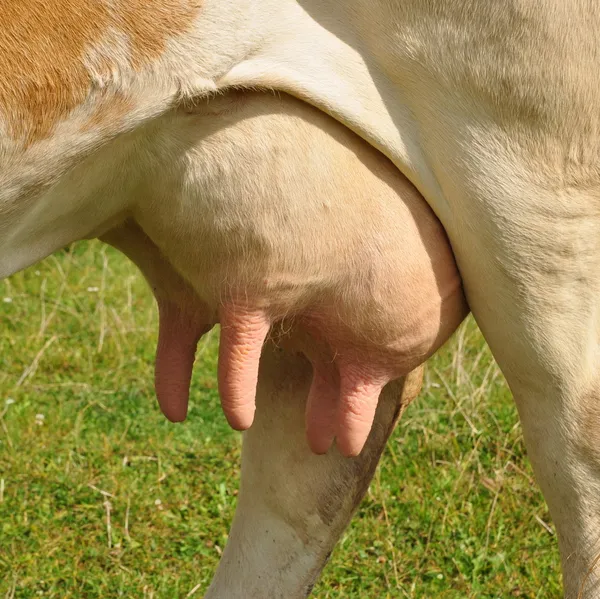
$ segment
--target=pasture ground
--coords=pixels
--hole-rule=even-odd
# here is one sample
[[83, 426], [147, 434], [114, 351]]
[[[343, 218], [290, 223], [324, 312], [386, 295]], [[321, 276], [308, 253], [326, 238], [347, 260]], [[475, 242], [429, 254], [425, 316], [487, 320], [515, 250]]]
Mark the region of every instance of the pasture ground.
[[[194, 375], [189, 420], [183, 425], [168, 424], [160, 414], [153, 395], [153, 359], [157, 330], [154, 303], [138, 272], [122, 256], [96, 242], [84, 242], [0, 283], [0, 598], [173, 598], [202, 597], [223, 547], [235, 506], [241, 437], [227, 428], [220, 409], [215, 378], [217, 345], [214, 333], [201, 342]], [[391, 439], [369, 492], [313, 594], [319, 598], [559, 598], [559, 563], [553, 527], [527, 461], [515, 408], [504, 381], [471, 319], [429, 363], [422, 395], [407, 411]]]

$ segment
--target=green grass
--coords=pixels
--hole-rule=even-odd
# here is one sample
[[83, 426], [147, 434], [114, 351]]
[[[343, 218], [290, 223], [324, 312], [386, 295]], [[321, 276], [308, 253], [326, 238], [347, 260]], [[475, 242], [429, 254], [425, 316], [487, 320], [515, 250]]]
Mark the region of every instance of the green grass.
[[[152, 390], [156, 315], [149, 292], [133, 267], [115, 251], [92, 242], [82, 243], [0, 283], [0, 597], [112, 598], [117, 597], [152, 598], [201, 597], [221, 553], [235, 506], [240, 450], [240, 436], [228, 429], [220, 410], [216, 386], [216, 341], [214, 334], [202, 342], [194, 375], [190, 416], [185, 425], [169, 425], [158, 411]], [[560, 578], [555, 534], [526, 457], [515, 408], [503, 380], [472, 320], [429, 363], [423, 394], [406, 412], [387, 448], [377, 474], [356, 517], [337, 548], [313, 596], [327, 598], [452, 598], [559, 597]]]

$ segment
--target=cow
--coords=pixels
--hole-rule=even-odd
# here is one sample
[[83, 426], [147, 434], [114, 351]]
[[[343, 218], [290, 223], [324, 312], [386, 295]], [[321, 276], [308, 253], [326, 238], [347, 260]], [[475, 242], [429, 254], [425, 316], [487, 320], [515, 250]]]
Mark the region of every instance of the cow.
[[[10, 275], [75, 239], [104, 234], [124, 221], [128, 196], [141, 177], [134, 167], [137, 152], [152, 153], [137, 136], [152, 138], [157, 122], [178, 110], [193, 110], [204, 98], [230, 90], [262, 89], [289, 94], [331, 116], [387, 157], [414, 186], [442, 223], [456, 259], [468, 304], [510, 386], [518, 408], [528, 453], [557, 529], [566, 597], [590, 598], [600, 595], [600, 422], [598, 360], [599, 234], [598, 85], [600, 8], [590, 0], [345, 0], [165, 0], [158, 2], [57, 0], [0, 2], [0, 276]], [[312, 440], [323, 449], [333, 428], [345, 455], [354, 455], [361, 449], [369, 426], [355, 426], [357, 420], [369, 421], [385, 376], [370, 361], [369, 376], [354, 377], [336, 412]], [[253, 399], [240, 391], [239, 380], [253, 383], [254, 367], [240, 373], [224, 404], [229, 421], [243, 429], [252, 421]], [[235, 343], [241, 330], [252, 331], [245, 367], [256, 363], [256, 349], [268, 323], [254, 311], [242, 321], [253, 326], [230, 329]], [[331, 242], [344, 242], [344, 230], [330, 231]], [[360, 395], [360, 418], [348, 418]], [[224, 564], [223, 580], [240, 577]], [[115, 184], [126, 170], [128, 185]]]

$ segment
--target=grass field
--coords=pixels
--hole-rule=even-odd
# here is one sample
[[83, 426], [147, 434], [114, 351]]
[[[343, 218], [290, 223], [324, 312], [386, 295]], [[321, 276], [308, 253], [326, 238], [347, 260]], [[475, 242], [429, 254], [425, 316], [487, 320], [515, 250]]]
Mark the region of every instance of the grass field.
[[[153, 358], [157, 329], [154, 305], [142, 279], [123, 257], [95, 242], [81, 243], [0, 284], [0, 598], [169, 598], [202, 597], [225, 542], [236, 499], [240, 436], [229, 430], [220, 411], [216, 385], [216, 337], [202, 340], [195, 371], [189, 420], [183, 425], [171, 425], [160, 415], [153, 394]], [[472, 320], [429, 363], [424, 389], [418, 401], [409, 408], [388, 445], [377, 474], [355, 519], [343, 538], [313, 595], [320, 598], [558, 598], [560, 579], [555, 535], [544, 503], [531, 475], [514, 406], [503, 380]]]

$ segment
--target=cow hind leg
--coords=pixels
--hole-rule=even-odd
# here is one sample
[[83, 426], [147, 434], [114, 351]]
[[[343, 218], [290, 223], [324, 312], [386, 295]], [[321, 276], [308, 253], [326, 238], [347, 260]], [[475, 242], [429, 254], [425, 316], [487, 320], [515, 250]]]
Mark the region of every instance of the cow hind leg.
[[456, 196], [466, 203], [455, 208], [456, 219], [447, 228], [457, 259], [470, 307], [513, 393], [521, 420], [527, 451], [557, 530], [566, 599], [592, 599], [600, 596], [600, 226], [595, 199], [576, 192], [549, 193], [523, 180], [514, 195], [506, 194], [508, 176], [503, 189], [499, 180], [487, 195], [474, 195], [468, 188]]
[[302, 354], [286, 351], [269, 343], [264, 348], [259, 375], [256, 418], [253, 425], [243, 436], [241, 484], [237, 508], [227, 544], [214, 579], [205, 599], [300, 599], [308, 596], [327, 559], [367, 489], [387, 440], [401, 411], [419, 393], [423, 370], [418, 369], [402, 379], [389, 384], [382, 393], [373, 429], [364, 450], [357, 458], [343, 458], [334, 446], [326, 455], [318, 456], [311, 453], [306, 439], [304, 413], [313, 374], [311, 365]]

